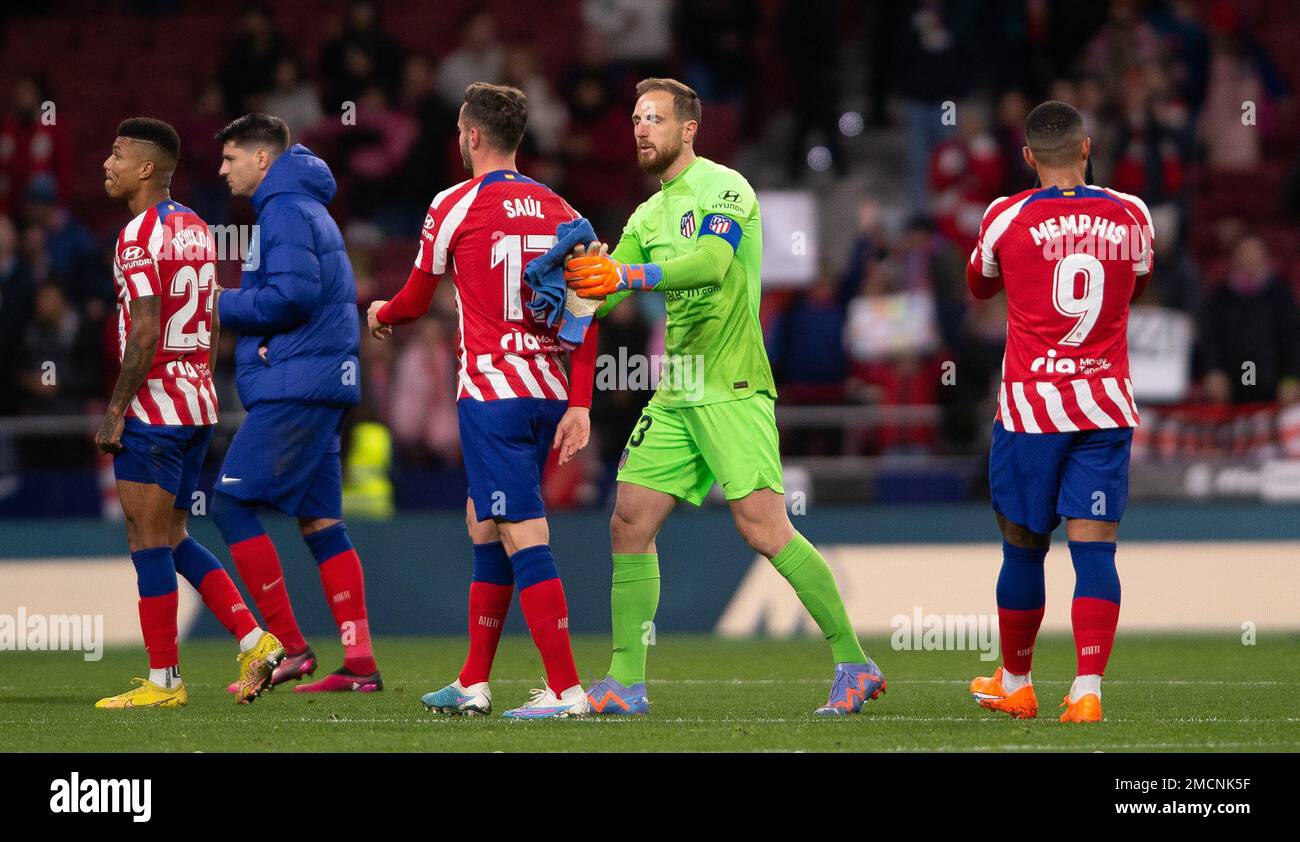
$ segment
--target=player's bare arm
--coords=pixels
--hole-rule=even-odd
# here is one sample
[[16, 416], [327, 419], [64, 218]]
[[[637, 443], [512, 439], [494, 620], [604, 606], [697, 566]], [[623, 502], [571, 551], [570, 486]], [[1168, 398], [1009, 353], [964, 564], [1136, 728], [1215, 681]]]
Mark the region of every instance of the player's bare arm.
[[160, 334], [161, 297], [156, 295], [132, 299], [130, 306], [131, 329], [127, 339], [120, 372], [115, 385], [104, 421], [95, 437], [96, 445], [103, 453], [120, 453], [125, 412], [131, 401], [143, 384], [154, 359]]
[[589, 407], [570, 406], [562, 417], [557, 427], [552, 447], [559, 450], [559, 464], [564, 465], [588, 444], [591, 428]]

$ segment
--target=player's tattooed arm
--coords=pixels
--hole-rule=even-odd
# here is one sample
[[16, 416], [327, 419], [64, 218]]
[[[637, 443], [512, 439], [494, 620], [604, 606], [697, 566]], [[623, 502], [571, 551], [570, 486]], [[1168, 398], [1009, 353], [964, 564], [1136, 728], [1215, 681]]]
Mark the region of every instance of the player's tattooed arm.
[[217, 304], [222, 290], [220, 286], [214, 283], [212, 292], [211, 305], [211, 315], [209, 341], [209, 372], [215, 375], [218, 357], [220, 333], [220, 322], [218, 314]]
[[109, 404], [105, 418], [95, 438], [97, 446], [102, 452], [116, 454], [122, 450], [120, 441], [124, 426], [125, 411], [145, 380], [154, 360], [160, 335], [161, 296], [154, 295], [133, 299], [130, 304], [131, 329], [126, 341], [121, 368]]

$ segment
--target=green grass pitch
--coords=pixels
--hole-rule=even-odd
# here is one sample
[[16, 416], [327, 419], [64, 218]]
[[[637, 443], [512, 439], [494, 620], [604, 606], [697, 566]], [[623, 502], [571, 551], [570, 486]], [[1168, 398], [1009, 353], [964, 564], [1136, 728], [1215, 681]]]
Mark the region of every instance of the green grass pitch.
[[[1097, 726], [1061, 725], [1055, 711], [1073, 673], [1072, 647], [1065, 636], [1042, 639], [1034, 666], [1041, 717], [1021, 723], [978, 709], [965, 690], [970, 677], [992, 670], [972, 652], [893, 652], [884, 638], [865, 641], [886, 674], [890, 689], [859, 716], [827, 721], [810, 715], [828, 691], [830, 670], [824, 644], [815, 640], [721, 640], [709, 637], [661, 635], [651, 654], [650, 717], [528, 722], [505, 722], [498, 713], [527, 699], [529, 688], [540, 686], [541, 667], [528, 639], [508, 636], [502, 642], [493, 683], [496, 711], [491, 717], [453, 718], [426, 713], [418, 697], [454, 678], [466, 646], [462, 638], [379, 638], [375, 646], [387, 687], [382, 693], [303, 696], [282, 687], [246, 707], [236, 706], [223, 690], [235, 671], [234, 649], [228, 641], [198, 641], [182, 644], [182, 670], [191, 693], [188, 707], [177, 710], [102, 711], [92, 708], [95, 699], [127, 689], [129, 678], [143, 674], [144, 656], [140, 650], [112, 649], [98, 662], [85, 662], [79, 653], [0, 653], [0, 751], [856, 751], [1300, 751], [1300, 642], [1293, 636], [1262, 636], [1253, 647], [1227, 636], [1121, 634], [1105, 685], [1106, 721]], [[588, 636], [574, 641], [581, 674], [588, 681], [607, 663], [607, 640]], [[318, 641], [323, 670], [335, 667], [341, 654], [337, 644]]]

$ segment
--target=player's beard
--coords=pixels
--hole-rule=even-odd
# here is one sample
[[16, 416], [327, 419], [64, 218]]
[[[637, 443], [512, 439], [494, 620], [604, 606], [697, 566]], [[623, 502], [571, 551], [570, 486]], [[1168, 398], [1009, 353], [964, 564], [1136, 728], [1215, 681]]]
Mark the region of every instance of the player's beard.
[[683, 151], [684, 145], [683, 141], [679, 138], [672, 145], [664, 148], [654, 147], [654, 154], [650, 159], [645, 159], [640, 156], [640, 147], [638, 147], [638, 163], [644, 173], [658, 176], [670, 168]]
[[474, 176], [474, 170], [470, 154], [470, 150], [466, 139], [462, 139], [459, 145], [459, 149], [464, 167], [471, 178]]

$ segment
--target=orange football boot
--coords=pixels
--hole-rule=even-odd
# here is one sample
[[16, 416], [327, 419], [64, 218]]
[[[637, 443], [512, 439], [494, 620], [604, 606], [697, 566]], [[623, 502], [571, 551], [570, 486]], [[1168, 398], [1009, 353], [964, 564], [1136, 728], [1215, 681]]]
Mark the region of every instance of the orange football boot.
[[1083, 696], [1078, 700], [1072, 702], [1068, 694], [1064, 697], [1061, 707], [1067, 709], [1060, 717], [1060, 722], [1098, 722], [1102, 720], [1102, 710], [1099, 696], [1090, 693]]
[[1038, 704], [1032, 684], [1026, 684], [1013, 693], [1007, 694], [1002, 683], [1003, 668], [999, 667], [991, 677], [977, 677], [971, 681], [970, 692], [982, 708], [1008, 713], [1012, 718], [1028, 719], [1037, 717]]

